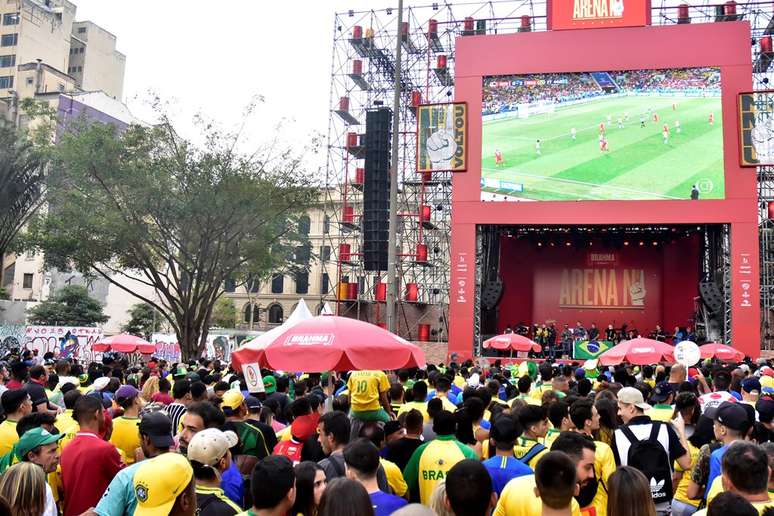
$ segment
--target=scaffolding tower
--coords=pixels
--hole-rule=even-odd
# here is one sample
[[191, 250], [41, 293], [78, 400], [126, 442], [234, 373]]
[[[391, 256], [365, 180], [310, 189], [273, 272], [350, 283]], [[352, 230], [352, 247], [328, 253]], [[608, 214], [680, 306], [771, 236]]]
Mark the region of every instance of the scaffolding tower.
[[[390, 152], [398, 152], [398, 283], [397, 332], [410, 340], [445, 340], [448, 333], [448, 314], [450, 258], [451, 172], [416, 173], [416, 108], [422, 104], [451, 102], [454, 98], [455, 39], [460, 37], [546, 30], [546, 3], [542, 0], [497, 0], [459, 3], [437, 2], [404, 8], [402, 25], [398, 28], [396, 8], [340, 12], [334, 16], [325, 198], [326, 218], [339, 229], [328, 236], [333, 258], [322, 265], [331, 282], [325, 300], [335, 302], [337, 314], [355, 317], [385, 326], [386, 271], [366, 272], [362, 258], [363, 232], [361, 222], [363, 203], [365, 110], [392, 105], [395, 86], [396, 46], [402, 46], [399, 146]], [[652, 5], [652, 24], [705, 23], [746, 20], [751, 24], [754, 89], [770, 89], [774, 19], [771, 2], [715, 3], [705, 0], [689, 4], [663, 0]], [[774, 211], [767, 208], [774, 200], [774, 168], [759, 167], [762, 333], [765, 345], [774, 345], [774, 337], [769, 337], [769, 322], [774, 316], [774, 219]], [[706, 277], [715, 277], [725, 297], [721, 340], [730, 342], [730, 240], [726, 232], [704, 256], [704, 264], [713, 264], [714, 270], [705, 270]]]

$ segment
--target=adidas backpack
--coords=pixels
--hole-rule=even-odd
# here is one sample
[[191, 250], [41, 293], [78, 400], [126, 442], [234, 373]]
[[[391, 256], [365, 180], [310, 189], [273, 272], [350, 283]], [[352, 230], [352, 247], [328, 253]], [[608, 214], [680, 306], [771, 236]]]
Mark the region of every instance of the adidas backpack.
[[661, 428], [661, 423], [653, 421], [649, 437], [640, 441], [627, 426], [619, 427], [630, 443], [628, 454], [627, 465], [635, 468], [642, 472], [649, 481], [652, 498], [655, 504], [671, 501], [673, 496], [672, 483], [672, 469], [667, 452], [658, 440], [658, 435]]

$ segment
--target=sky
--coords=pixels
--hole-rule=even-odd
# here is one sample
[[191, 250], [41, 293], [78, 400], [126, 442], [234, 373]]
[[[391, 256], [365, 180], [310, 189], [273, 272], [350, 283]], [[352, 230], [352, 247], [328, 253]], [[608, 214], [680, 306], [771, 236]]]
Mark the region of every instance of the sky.
[[192, 118], [200, 112], [229, 130], [240, 126], [245, 108], [255, 96], [262, 95], [265, 100], [244, 130], [255, 144], [264, 144], [279, 134], [279, 140], [301, 144], [313, 134], [327, 132], [334, 22], [334, 13], [350, 9], [361, 10], [389, 6], [393, 0], [283, 0], [220, 0], [213, 2], [198, 0], [72, 0], [77, 6], [76, 20], [90, 20], [116, 35], [118, 50], [127, 56], [125, 79], [124, 100], [136, 116], [149, 122], [153, 118], [148, 101], [156, 93], [169, 104], [169, 109], [185, 136], [193, 136], [195, 129]]

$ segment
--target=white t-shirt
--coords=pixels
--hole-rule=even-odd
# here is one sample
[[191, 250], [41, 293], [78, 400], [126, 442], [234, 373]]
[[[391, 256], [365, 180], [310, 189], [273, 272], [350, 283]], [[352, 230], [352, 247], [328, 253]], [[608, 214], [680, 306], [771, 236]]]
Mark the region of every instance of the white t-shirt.
[[728, 401], [734, 403], [738, 401], [733, 395], [726, 391], [719, 391], [702, 395], [698, 398], [702, 411], [705, 412], [709, 408], [717, 407], [724, 402]]
[[43, 516], [58, 516], [58, 512], [50, 485], [49, 485], [47, 481], [45, 485], [46, 489], [46, 498]]

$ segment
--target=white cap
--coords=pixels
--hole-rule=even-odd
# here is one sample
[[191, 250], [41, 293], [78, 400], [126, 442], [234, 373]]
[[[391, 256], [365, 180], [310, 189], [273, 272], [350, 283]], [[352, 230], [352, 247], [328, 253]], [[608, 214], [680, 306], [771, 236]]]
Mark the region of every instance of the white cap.
[[224, 431], [214, 428], [209, 428], [196, 433], [191, 440], [188, 447], [187, 452], [188, 459], [208, 466], [212, 466], [224, 456], [229, 449], [238, 443], [238, 436], [232, 431]]

